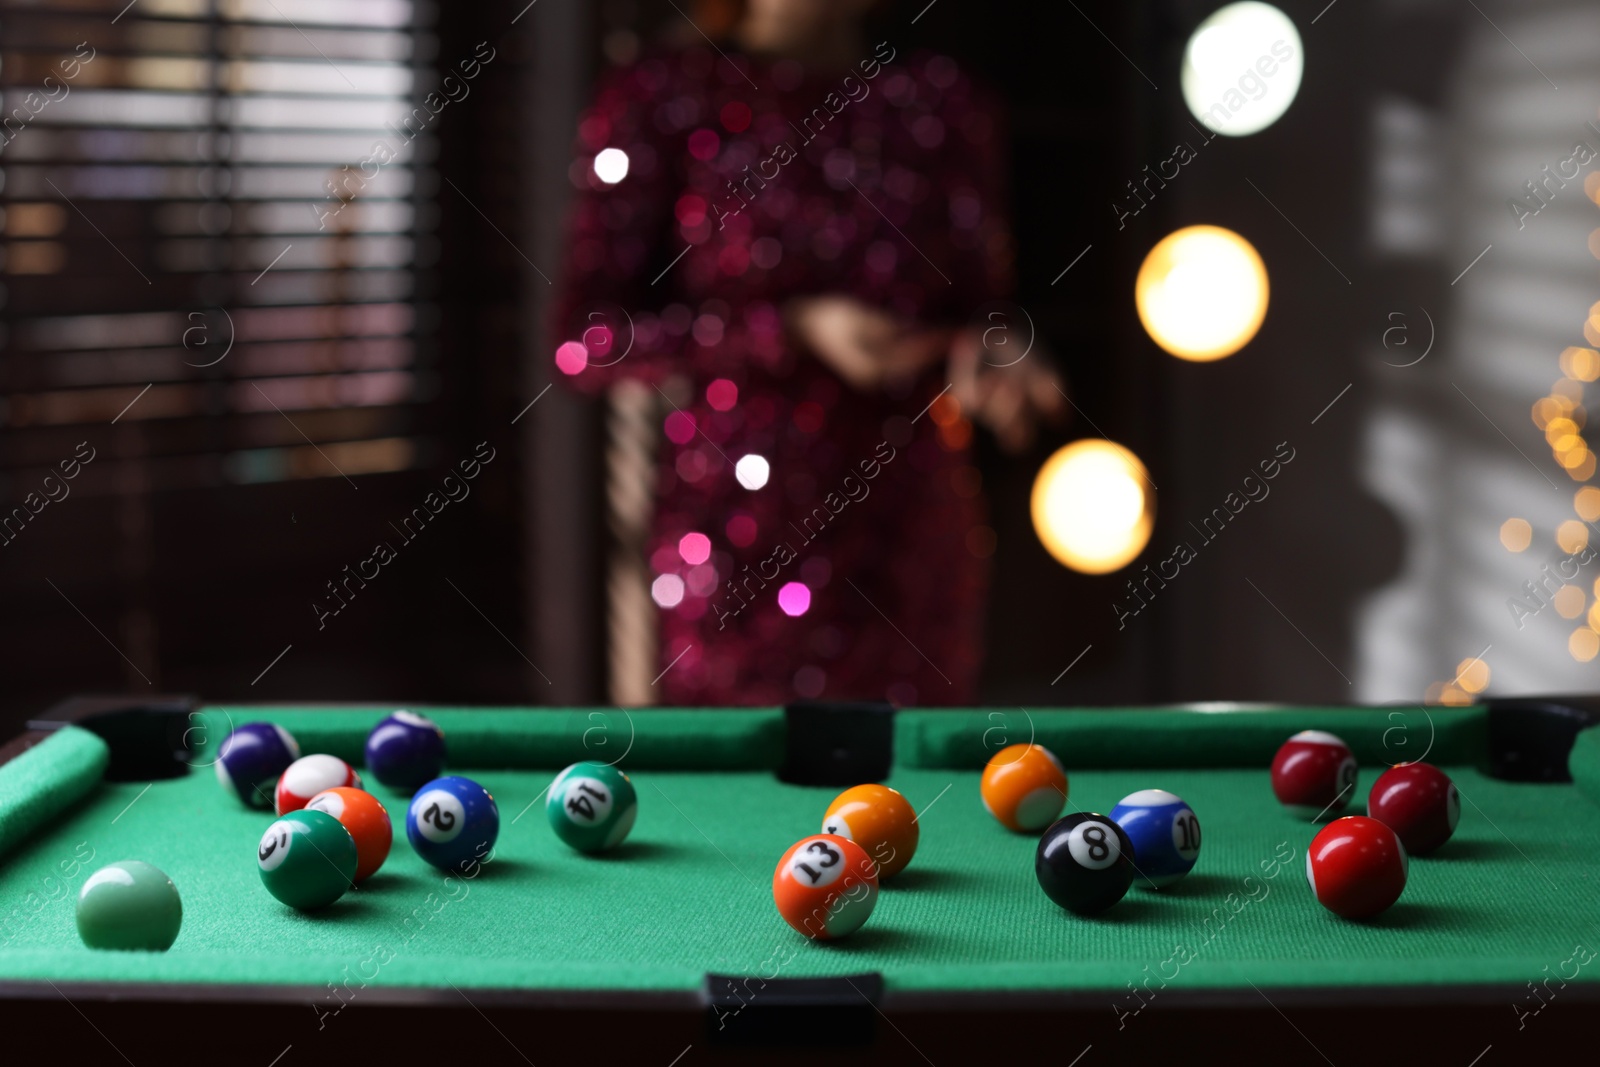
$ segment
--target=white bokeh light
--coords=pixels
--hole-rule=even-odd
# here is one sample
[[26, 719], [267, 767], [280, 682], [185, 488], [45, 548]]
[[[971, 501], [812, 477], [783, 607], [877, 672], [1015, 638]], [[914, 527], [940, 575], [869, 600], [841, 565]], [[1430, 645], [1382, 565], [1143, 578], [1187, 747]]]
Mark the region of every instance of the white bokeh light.
[[594, 159], [594, 169], [597, 176], [606, 184], [618, 184], [628, 175], [630, 164], [629, 156], [622, 150], [613, 147], [602, 150]]
[[769, 463], [762, 457], [755, 454], [748, 454], [739, 459], [735, 467], [735, 475], [740, 485], [749, 490], [759, 490], [767, 484], [770, 472]]
[[1303, 44], [1292, 20], [1270, 4], [1247, 0], [1220, 8], [1198, 26], [1186, 45], [1181, 72], [1182, 91], [1187, 106], [1198, 120], [1214, 132], [1241, 137], [1265, 129], [1283, 115], [1295, 99], [1303, 73]]
[[1183, 359], [1202, 362], [1220, 359], [1237, 351], [1254, 337], [1265, 317], [1270, 294], [1266, 269], [1255, 249], [1242, 236], [1220, 227], [1202, 225], [1187, 227], [1167, 236], [1150, 251], [1141, 267], [1135, 283], [1136, 308], [1141, 321], [1152, 338], [1168, 352]]
[[685, 582], [676, 574], [664, 574], [657, 577], [651, 587], [651, 598], [663, 609], [675, 608], [683, 599], [685, 591]]

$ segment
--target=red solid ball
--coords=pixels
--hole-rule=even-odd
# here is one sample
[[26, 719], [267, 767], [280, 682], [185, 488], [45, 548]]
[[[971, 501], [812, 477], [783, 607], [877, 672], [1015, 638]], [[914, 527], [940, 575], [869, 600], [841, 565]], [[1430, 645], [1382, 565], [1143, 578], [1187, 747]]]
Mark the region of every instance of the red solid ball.
[[1336, 820], [1321, 830], [1312, 841], [1307, 853], [1307, 878], [1318, 901], [1330, 910], [1346, 919], [1366, 919], [1377, 915], [1395, 903], [1405, 888], [1408, 866], [1405, 848], [1394, 831], [1376, 819], [1362, 816], [1348, 816]]
[[1459, 820], [1460, 808], [1459, 793], [1448, 775], [1432, 765], [1418, 762], [1398, 764], [1379, 777], [1369, 794], [1367, 814], [1395, 830], [1409, 855], [1426, 855], [1443, 845], [1451, 836]]
[[1277, 799], [1294, 813], [1313, 819], [1324, 813], [1341, 811], [1353, 796], [1357, 773], [1357, 763], [1351, 750], [1339, 737], [1323, 731], [1307, 730], [1295, 734], [1279, 750], [1272, 763], [1271, 784]]

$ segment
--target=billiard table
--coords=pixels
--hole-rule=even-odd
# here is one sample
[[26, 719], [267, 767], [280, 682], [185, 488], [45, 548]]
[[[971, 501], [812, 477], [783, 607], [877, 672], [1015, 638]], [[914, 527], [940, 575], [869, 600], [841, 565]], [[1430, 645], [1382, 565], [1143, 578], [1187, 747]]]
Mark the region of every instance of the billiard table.
[[[1517, 1063], [1594, 1043], [1587, 1017], [1600, 994], [1600, 734], [1596, 703], [1580, 698], [1505, 699], [1471, 707], [1299, 707], [1223, 704], [1157, 708], [900, 710], [865, 703], [732, 709], [420, 708], [446, 731], [450, 769], [487, 785], [502, 812], [498, 845], [472, 877], [427, 867], [399, 834], [385, 867], [326, 911], [302, 915], [263, 890], [253, 850], [271, 814], [242, 807], [212, 773], [218, 745], [233, 725], [265, 719], [288, 728], [306, 753], [329, 752], [360, 765], [366, 734], [391, 705], [203, 705], [186, 698], [125, 701], [79, 698], [55, 708], [0, 751], [0, 1020], [73, 1044], [75, 1062], [171, 1062], [226, 1046], [228, 1063], [344, 1062], [377, 1051], [537, 1063], [571, 1054], [660, 1065], [740, 1059], [958, 1063], [1005, 1054], [1087, 1066], [1160, 1054], [1202, 1062], [1364, 1062]], [[1373, 922], [1344, 922], [1316, 904], [1305, 879], [1305, 851], [1316, 828], [1275, 803], [1267, 771], [1277, 746], [1298, 729], [1330, 730], [1348, 741], [1362, 765], [1352, 813], [1386, 765], [1423, 758], [1449, 771], [1461, 791], [1462, 817], [1454, 837], [1434, 855], [1413, 859], [1402, 900]], [[1139, 889], [1095, 919], [1064, 913], [1043, 895], [1032, 872], [1036, 837], [1008, 832], [984, 811], [977, 788], [982, 765], [1002, 746], [1033, 739], [1058, 753], [1070, 775], [1068, 810], [1108, 811], [1124, 794], [1155, 786], [1181, 794], [1199, 814], [1205, 836], [1195, 872], [1160, 894]], [[845, 785], [886, 780], [916, 806], [922, 838], [913, 863], [884, 887], [869, 923], [848, 940], [812, 943], [782, 923], [771, 901], [771, 869], [789, 843], [818, 829], [827, 803]], [[90, 951], [75, 935], [74, 897], [90, 872], [117, 859], [144, 859], [169, 873], [183, 894], [184, 927], [166, 954]], [[559, 843], [543, 816], [542, 794], [560, 767], [582, 759], [619, 763], [637, 784], [641, 813], [630, 837], [611, 853], [584, 856]], [[407, 797], [368, 783], [402, 825]]]

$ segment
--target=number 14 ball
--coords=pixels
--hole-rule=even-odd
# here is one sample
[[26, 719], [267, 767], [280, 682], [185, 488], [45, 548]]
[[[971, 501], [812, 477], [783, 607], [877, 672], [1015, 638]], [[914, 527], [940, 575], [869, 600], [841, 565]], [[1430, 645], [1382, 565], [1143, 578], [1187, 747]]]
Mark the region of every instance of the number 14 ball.
[[583, 852], [594, 853], [615, 847], [627, 836], [635, 822], [638, 808], [636, 791], [629, 777], [612, 765], [593, 762], [582, 762], [570, 766], [561, 772], [550, 786], [546, 806], [547, 819], [559, 838], [573, 848]]

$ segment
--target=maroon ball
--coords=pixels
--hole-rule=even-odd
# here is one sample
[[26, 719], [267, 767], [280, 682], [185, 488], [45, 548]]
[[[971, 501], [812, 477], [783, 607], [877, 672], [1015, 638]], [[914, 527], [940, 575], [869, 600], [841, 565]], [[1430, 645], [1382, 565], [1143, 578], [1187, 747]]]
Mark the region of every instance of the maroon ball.
[[1447, 774], [1430, 764], [1418, 762], [1397, 764], [1379, 777], [1369, 794], [1367, 814], [1395, 830], [1409, 855], [1425, 855], [1439, 848], [1450, 838], [1459, 820], [1460, 808], [1459, 792]]
[[1353, 796], [1357, 773], [1357, 763], [1349, 747], [1337, 736], [1323, 731], [1307, 730], [1295, 734], [1279, 750], [1272, 764], [1271, 777], [1272, 788], [1278, 800], [1297, 814], [1314, 819], [1321, 813], [1336, 813], [1342, 810]]
[[1316, 835], [1307, 852], [1307, 878], [1319, 903], [1344, 918], [1356, 920], [1370, 918], [1383, 912], [1398, 900], [1406, 885], [1408, 864], [1405, 848], [1393, 830], [1375, 819], [1362, 816], [1345, 816], [1329, 824]]

